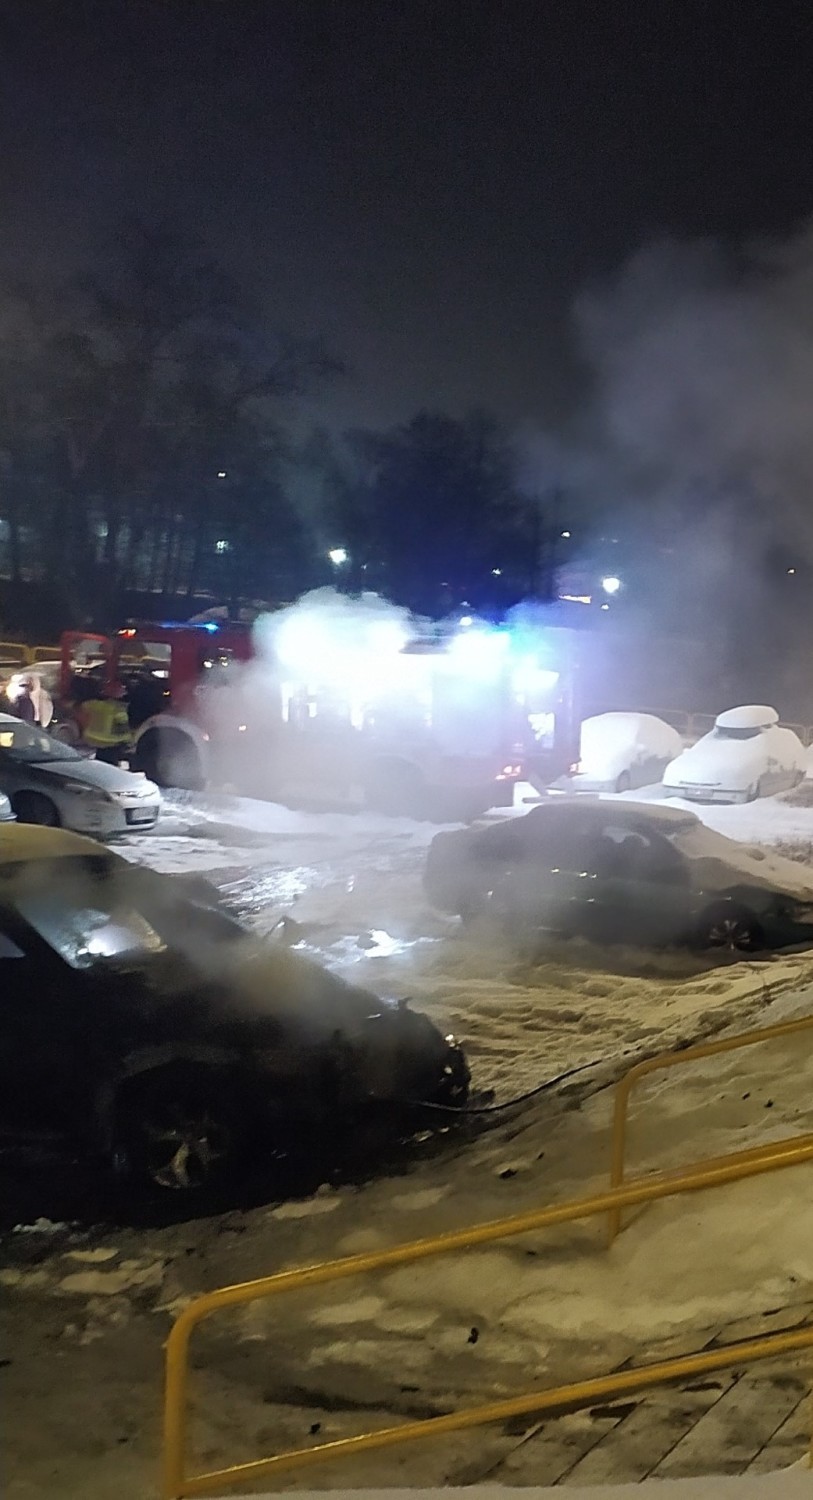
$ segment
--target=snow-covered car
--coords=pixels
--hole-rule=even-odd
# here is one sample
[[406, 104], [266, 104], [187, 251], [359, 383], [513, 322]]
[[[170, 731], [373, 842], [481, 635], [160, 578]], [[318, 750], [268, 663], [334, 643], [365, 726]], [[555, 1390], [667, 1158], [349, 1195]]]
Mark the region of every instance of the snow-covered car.
[[159, 789], [140, 773], [133, 773], [89, 758], [37, 728], [10, 715], [0, 714], [0, 789], [9, 799], [18, 821], [65, 828], [103, 838], [150, 828], [157, 822], [162, 804]]
[[671, 762], [664, 773], [663, 783], [667, 791], [687, 799], [708, 802], [745, 802], [787, 790], [805, 778], [806, 752], [797, 735], [789, 729], [780, 727], [776, 710], [764, 705], [748, 705], [730, 709], [719, 715], [712, 730]]
[[653, 715], [634, 712], [609, 712], [586, 719], [581, 725], [579, 760], [571, 769], [569, 775], [556, 782], [554, 789], [582, 793], [621, 793], [660, 782], [665, 768], [683, 749], [683, 741], [676, 729]]
[[14, 1138], [46, 1132], [160, 1187], [189, 1188], [230, 1174], [261, 1148], [268, 1156], [318, 1129], [328, 1136], [342, 1121], [351, 1127], [370, 1117], [414, 1131], [416, 1121], [427, 1122], [426, 1105], [464, 1106], [470, 1077], [461, 1048], [404, 1001], [382, 1000], [301, 956], [248, 934], [201, 889], [135, 865], [73, 833], [17, 825], [0, 829], [0, 1130]]
[[547, 930], [597, 941], [723, 947], [745, 951], [813, 943], [813, 877], [795, 862], [738, 843], [706, 828], [694, 813], [661, 803], [643, 804], [582, 798], [551, 800], [519, 818], [482, 827], [438, 833], [430, 846], [424, 877], [425, 891], [436, 906], [469, 920], [490, 912], [500, 923], [523, 932]]
[[4, 794], [0, 793], [0, 823], [15, 821], [15, 816], [8, 797]]

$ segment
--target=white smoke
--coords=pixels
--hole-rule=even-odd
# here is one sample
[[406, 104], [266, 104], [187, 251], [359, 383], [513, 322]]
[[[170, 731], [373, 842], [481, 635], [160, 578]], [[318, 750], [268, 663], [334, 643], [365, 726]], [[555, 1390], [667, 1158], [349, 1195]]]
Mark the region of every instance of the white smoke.
[[596, 379], [596, 413], [600, 437], [633, 488], [699, 513], [716, 500], [749, 509], [756, 520], [761, 510], [773, 528], [780, 505], [796, 534], [813, 539], [809, 499], [813, 489], [813, 228], [809, 227], [785, 244], [758, 244], [735, 253], [710, 242], [664, 242], [639, 251], [607, 283], [579, 299], [575, 314], [580, 343]]

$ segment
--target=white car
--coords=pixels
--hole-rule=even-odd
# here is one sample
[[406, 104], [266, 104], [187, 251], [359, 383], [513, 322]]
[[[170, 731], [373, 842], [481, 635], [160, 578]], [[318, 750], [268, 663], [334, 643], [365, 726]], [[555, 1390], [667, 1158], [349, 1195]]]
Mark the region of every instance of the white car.
[[8, 714], [0, 714], [0, 791], [7, 796], [18, 821], [68, 829], [104, 838], [151, 827], [157, 822], [162, 805], [158, 787], [143, 776], [84, 756], [32, 725]]
[[645, 713], [627, 712], [610, 712], [586, 719], [580, 727], [580, 759], [571, 769], [570, 775], [556, 783], [556, 789], [590, 793], [623, 792], [660, 782], [667, 764], [682, 750], [683, 742], [677, 730], [657, 717]]
[[747, 705], [728, 710], [717, 718], [714, 729], [672, 761], [664, 773], [663, 784], [668, 792], [692, 800], [730, 803], [745, 802], [792, 788], [804, 778], [806, 767], [806, 751], [794, 731], [780, 727], [776, 710], [764, 705]]

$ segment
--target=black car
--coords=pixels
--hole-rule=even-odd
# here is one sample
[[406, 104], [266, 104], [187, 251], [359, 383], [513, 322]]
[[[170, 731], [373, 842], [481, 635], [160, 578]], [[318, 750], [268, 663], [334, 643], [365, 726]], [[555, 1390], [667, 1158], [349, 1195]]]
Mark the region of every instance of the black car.
[[695, 946], [753, 950], [813, 942], [813, 878], [792, 861], [743, 845], [707, 829], [693, 813], [660, 804], [617, 803], [590, 797], [571, 802], [553, 798], [523, 816], [482, 827], [437, 834], [430, 847], [423, 884], [434, 905], [469, 920], [489, 911], [516, 930], [544, 930], [596, 940], [651, 944], [687, 943]]
[[350, 984], [299, 955], [254, 939], [208, 897], [205, 883], [185, 883], [133, 865], [78, 836], [44, 828], [0, 827], [0, 1130], [15, 1137], [52, 1132], [160, 1186], [187, 1188], [223, 1174], [261, 1140], [264, 1151], [300, 1132], [326, 1130], [374, 1111], [394, 1121], [419, 1116], [421, 1104], [464, 1105], [470, 1076], [460, 1048], [423, 1016]]

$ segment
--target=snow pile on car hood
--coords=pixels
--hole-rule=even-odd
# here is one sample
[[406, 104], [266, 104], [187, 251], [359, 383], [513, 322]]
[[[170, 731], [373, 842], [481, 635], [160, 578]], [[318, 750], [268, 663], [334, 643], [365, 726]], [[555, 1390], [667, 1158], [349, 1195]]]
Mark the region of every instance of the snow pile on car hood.
[[668, 766], [664, 776], [664, 784], [679, 785], [684, 784], [710, 786], [725, 785], [726, 790], [744, 791], [757, 781], [766, 767], [766, 754], [762, 736], [741, 740], [717, 737], [713, 730], [693, 746], [685, 750]]
[[727, 889], [736, 884], [771, 888], [793, 899], [813, 902], [813, 874], [808, 874], [795, 862], [756, 846], [740, 844], [704, 826], [699, 820], [682, 828], [675, 842], [681, 853], [693, 862], [693, 872], [696, 880], [706, 889]]

